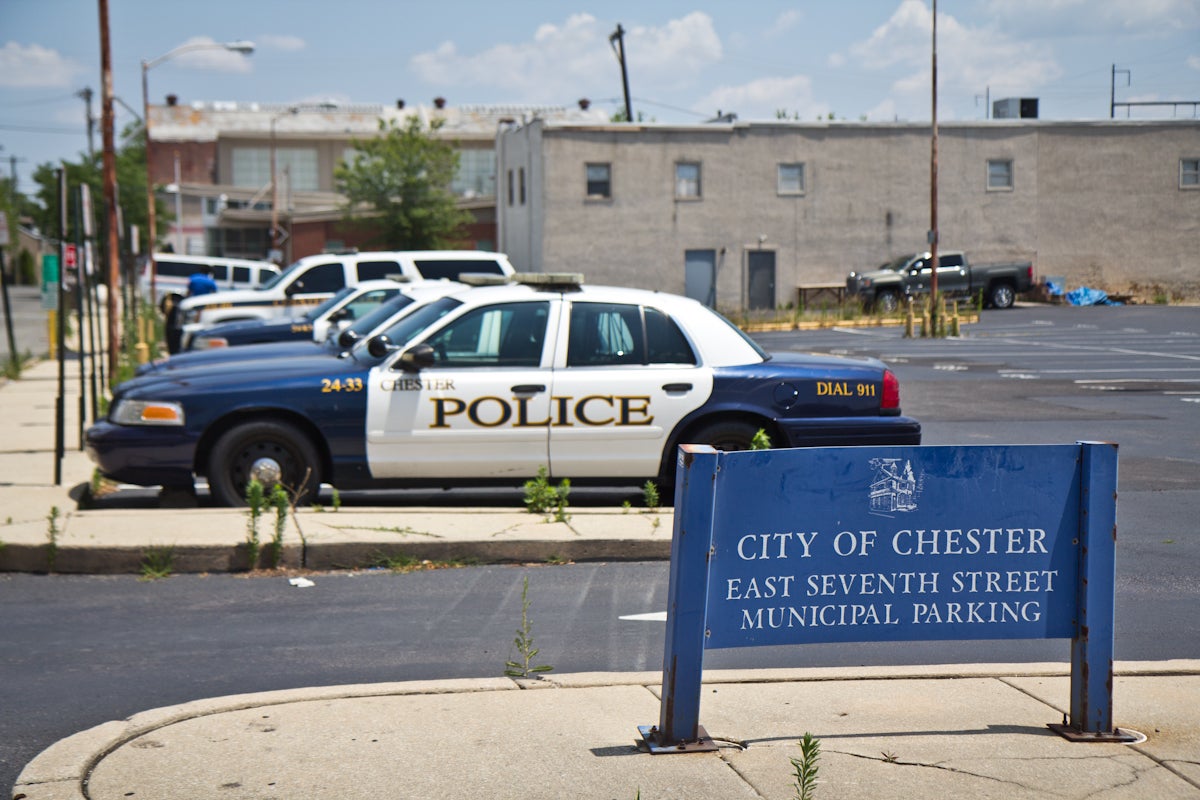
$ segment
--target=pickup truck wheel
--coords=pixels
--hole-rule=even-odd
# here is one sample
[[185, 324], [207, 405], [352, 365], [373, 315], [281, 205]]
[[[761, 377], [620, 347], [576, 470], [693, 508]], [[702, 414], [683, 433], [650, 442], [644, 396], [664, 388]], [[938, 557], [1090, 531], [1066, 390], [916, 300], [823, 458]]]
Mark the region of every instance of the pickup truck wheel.
[[875, 300], [875, 307], [881, 312], [890, 314], [896, 312], [900, 304], [898, 293], [891, 290], [878, 293]]
[[298, 505], [307, 503], [318, 491], [321, 479], [319, 470], [320, 460], [316, 448], [307, 436], [290, 424], [264, 420], [239, 425], [222, 435], [212, 450], [207, 476], [212, 495], [218, 505], [230, 507], [244, 507], [246, 488], [251, 479], [257, 478], [268, 493], [274, 485], [281, 484]]
[[995, 308], [1000, 309], [1005, 309], [1009, 308], [1014, 304], [1015, 298], [1015, 292], [1012, 285], [1008, 283], [999, 283], [991, 287], [988, 298], [989, 304]]

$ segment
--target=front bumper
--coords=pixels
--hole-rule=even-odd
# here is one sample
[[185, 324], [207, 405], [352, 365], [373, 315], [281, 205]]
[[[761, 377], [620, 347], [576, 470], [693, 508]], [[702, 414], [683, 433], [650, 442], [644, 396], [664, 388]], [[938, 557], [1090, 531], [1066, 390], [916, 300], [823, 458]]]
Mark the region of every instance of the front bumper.
[[116, 425], [106, 420], [96, 423], [87, 430], [85, 437], [85, 448], [89, 457], [99, 468], [103, 476], [120, 482], [144, 486], [190, 487], [193, 483], [193, 469], [196, 441], [184, 428]]

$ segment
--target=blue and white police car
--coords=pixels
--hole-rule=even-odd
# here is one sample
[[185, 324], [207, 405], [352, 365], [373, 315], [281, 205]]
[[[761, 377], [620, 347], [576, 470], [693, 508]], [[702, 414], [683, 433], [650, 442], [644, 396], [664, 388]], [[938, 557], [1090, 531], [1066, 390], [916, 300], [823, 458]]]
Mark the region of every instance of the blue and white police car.
[[323, 343], [334, 332], [361, 318], [387, 300], [399, 294], [402, 285], [399, 280], [383, 279], [360, 282], [355, 286], [345, 287], [326, 300], [301, 314], [279, 318], [243, 320], [218, 324], [198, 332], [189, 339], [188, 351], [287, 341], [310, 340]]
[[142, 376], [117, 387], [108, 418], [87, 430], [86, 448], [104, 476], [126, 483], [191, 488], [197, 475], [206, 478], [215, 503], [241, 506], [249, 480], [283, 484], [304, 503], [323, 482], [341, 489], [495, 484], [517, 486], [544, 467], [552, 480], [614, 485], [673, 480], [677, 445], [702, 442], [723, 449], [745, 449], [761, 428], [776, 446], [919, 445], [920, 423], [901, 414], [897, 377], [879, 360], [793, 354], [769, 355], [726, 319], [694, 300], [653, 291], [583, 285], [576, 276], [541, 275], [507, 285], [464, 290], [424, 304], [380, 334], [341, 356], [233, 362], [220, 368], [170, 371]]

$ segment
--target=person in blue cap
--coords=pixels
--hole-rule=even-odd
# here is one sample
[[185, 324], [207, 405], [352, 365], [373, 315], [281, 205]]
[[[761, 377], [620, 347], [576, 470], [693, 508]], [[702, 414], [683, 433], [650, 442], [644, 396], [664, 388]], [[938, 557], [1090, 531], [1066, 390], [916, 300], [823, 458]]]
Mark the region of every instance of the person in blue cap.
[[208, 265], [203, 265], [200, 270], [189, 277], [188, 286], [188, 296], [195, 296], [217, 292], [217, 286], [213, 277], [213, 271], [212, 267]]

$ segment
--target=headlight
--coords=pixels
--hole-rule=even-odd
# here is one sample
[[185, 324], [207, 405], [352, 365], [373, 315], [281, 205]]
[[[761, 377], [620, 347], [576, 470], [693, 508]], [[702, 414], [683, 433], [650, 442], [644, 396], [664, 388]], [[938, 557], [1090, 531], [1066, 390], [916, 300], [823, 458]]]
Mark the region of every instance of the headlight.
[[184, 412], [181, 403], [166, 401], [136, 400], [123, 400], [118, 401], [110, 414], [110, 419], [113, 423], [125, 425], [180, 426], [184, 425]]
[[192, 341], [191, 349], [198, 350], [227, 347], [228, 343], [227, 339], [223, 337], [216, 337], [198, 336]]

